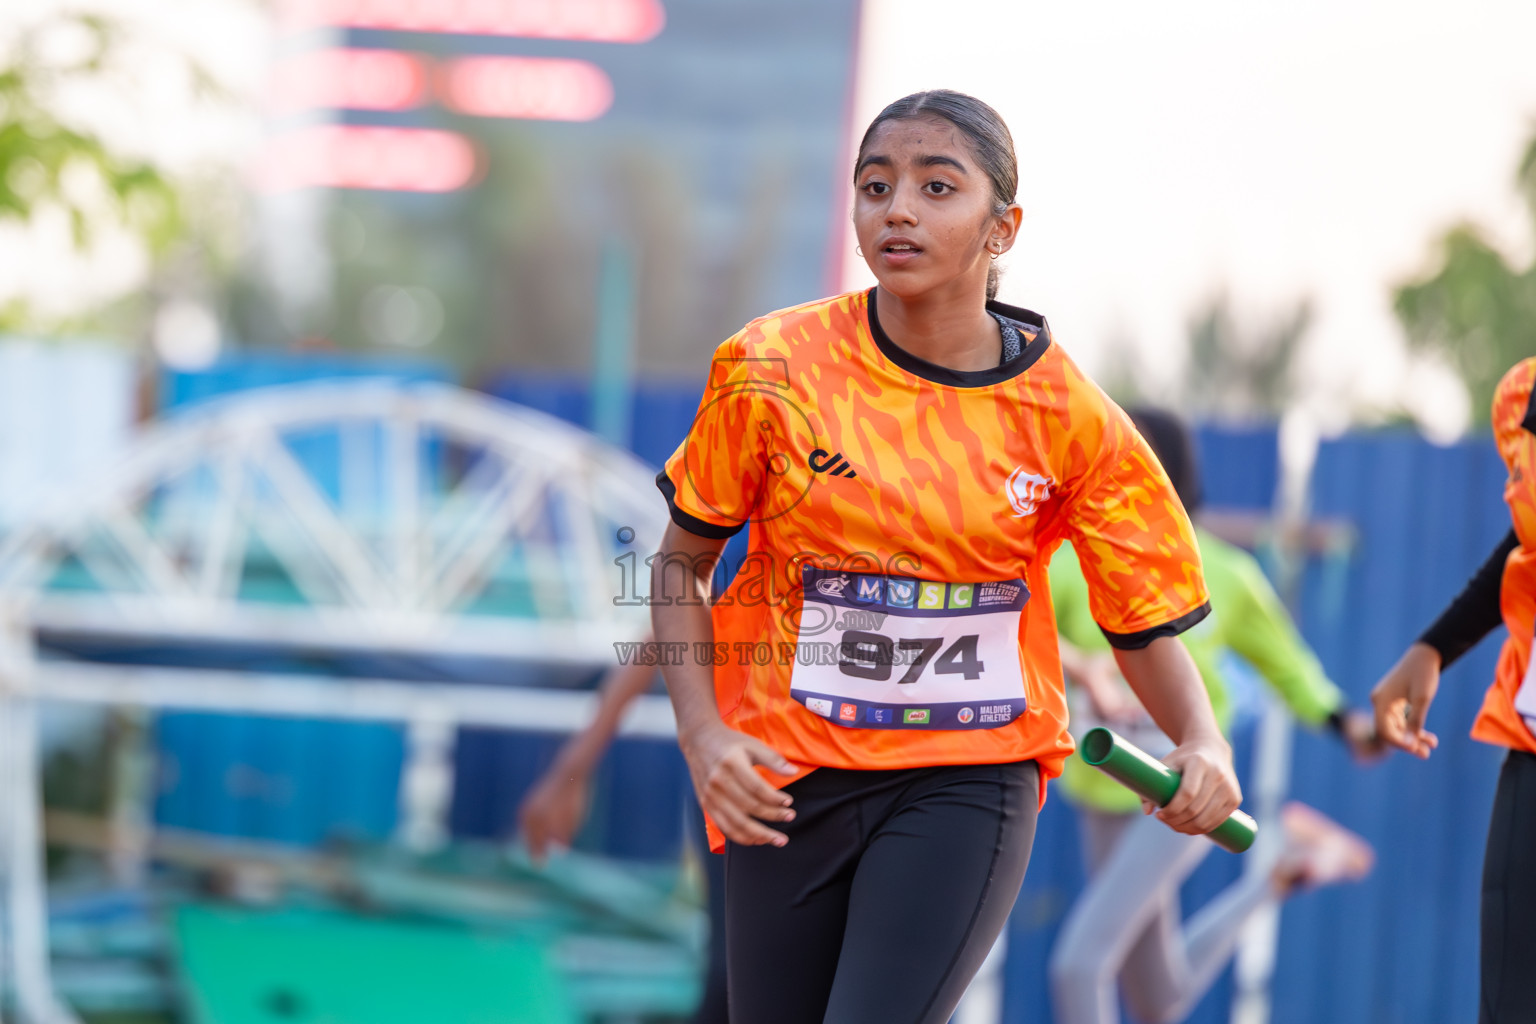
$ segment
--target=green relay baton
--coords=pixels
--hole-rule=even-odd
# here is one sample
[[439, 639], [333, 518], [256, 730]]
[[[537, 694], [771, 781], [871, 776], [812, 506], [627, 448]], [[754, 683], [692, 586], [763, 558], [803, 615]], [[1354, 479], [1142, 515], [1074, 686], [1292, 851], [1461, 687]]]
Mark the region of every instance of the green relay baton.
[[[1095, 727], [1085, 734], [1080, 745], [1080, 753], [1085, 763], [1098, 768], [1137, 794], [1162, 807], [1171, 801], [1179, 787], [1180, 775], [1107, 728]], [[1256, 840], [1257, 824], [1253, 818], [1241, 810], [1236, 810], [1209, 835], [1210, 839], [1224, 849], [1234, 853], [1246, 852]]]

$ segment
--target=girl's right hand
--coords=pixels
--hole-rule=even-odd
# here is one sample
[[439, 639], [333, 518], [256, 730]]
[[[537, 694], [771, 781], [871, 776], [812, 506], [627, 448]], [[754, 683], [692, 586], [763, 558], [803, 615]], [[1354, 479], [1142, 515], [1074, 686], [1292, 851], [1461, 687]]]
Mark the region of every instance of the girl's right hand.
[[1207, 834], [1219, 826], [1241, 804], [1241, 792], [1235, 773], [1230, 746], [1220, 734], [1189, 737], [1161, 760], [1181, 776], [1178, 788], [1173, 798], [1160, 811], [1143, 798], [1144, 813], [1154, 813], [1175, 831], [1195, 835]]
[[718, 722], [679, 734], [679, 740], [701, 806], [729, 840], [740, 845], [786, 845], [789, 837], [763, 823], [793, 821], [792, 797], [767, 783], [755, 769], [758, 764], [787, 777], [798, 771], [787, 759], [760, 741]]

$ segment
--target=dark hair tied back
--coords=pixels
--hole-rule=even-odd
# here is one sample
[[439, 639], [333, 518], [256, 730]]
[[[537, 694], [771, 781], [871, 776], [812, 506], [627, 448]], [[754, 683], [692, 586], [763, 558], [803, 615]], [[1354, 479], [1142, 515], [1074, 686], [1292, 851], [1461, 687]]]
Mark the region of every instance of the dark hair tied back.
[[[977, 98], [951, 90], [939, 89], [910, 94], [888, 105], [871, 121], [860, 143], [857, 165], [862, 159], [875, 131], [886, 122], [928, 118], [937, 118], [951, 123], [969, 139], [977, 159], [992, 185], [993, 214], [1001, 216], [1015, 199], [1018, 186], [1018, 166], [1011, 133], [997, 111]], [[997, 295], [999, 272], [995, 265], [990, 268], [987, 283], [987, 298], [992, 299]]]

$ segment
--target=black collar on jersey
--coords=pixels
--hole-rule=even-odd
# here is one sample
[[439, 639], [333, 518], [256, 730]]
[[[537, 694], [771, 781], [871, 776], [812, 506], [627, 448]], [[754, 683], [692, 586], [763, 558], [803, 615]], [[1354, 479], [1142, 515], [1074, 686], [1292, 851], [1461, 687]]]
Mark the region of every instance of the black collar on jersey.
[[912, 374], [936, 383], [959, 387], [980, 387], [1000, 383], [1022, 374], [1042, 357], [1051, 344], [1050, 332], [1044, 317], [1032, 311], [991, 300], [985, 304], [988, 310], [1014, 321], [1027, 330], [1036, 334], [1034, 340], [1023, 346], [1018, 356], [991, 368], [975, 371], [960, 371], [937, 365], [912, 354], [896, 345], [889, 337], [879, 323], [876, 306], [876, 288], [871, 288], [867, 294], [868, 320], [872, 336], [878, 348], [889, 360]]
[[1536, 387], [1533, 387], [1527, 404], [1527, 408], [1524, 416], [1521, 422], [1521, 426], [1529, 432], [1536, 434]]

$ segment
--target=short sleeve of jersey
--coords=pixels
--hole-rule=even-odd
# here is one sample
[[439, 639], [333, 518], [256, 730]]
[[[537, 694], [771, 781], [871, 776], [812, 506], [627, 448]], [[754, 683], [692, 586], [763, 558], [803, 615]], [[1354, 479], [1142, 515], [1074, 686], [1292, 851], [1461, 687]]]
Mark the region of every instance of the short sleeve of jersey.
[[761, 411], [766, 377], [745, 352], [744, 332], [722, 343], [716, 350], [699, 408], [687, 436], [666, 462], [656, 481], [667, 501], [672, 519], [680, 527], [697, 535], [714, 539], [728, 538], [740, 531], [750, 518], [764, 480], [769, 453], [763, 437], [770, 426]]
[[1209, 615], [1209, 599], [1193, 527], [1159, 461], [1123, 412], [1114, 407], [1105, 425], [1101, 453], [1077, 486], [1066, 511], [1067, 539], [1072, 542], [1087, 586], [1092, 615], [1111, 645], [1123, 649], [1141, 649], [1159, 637], [1178, 635]]

